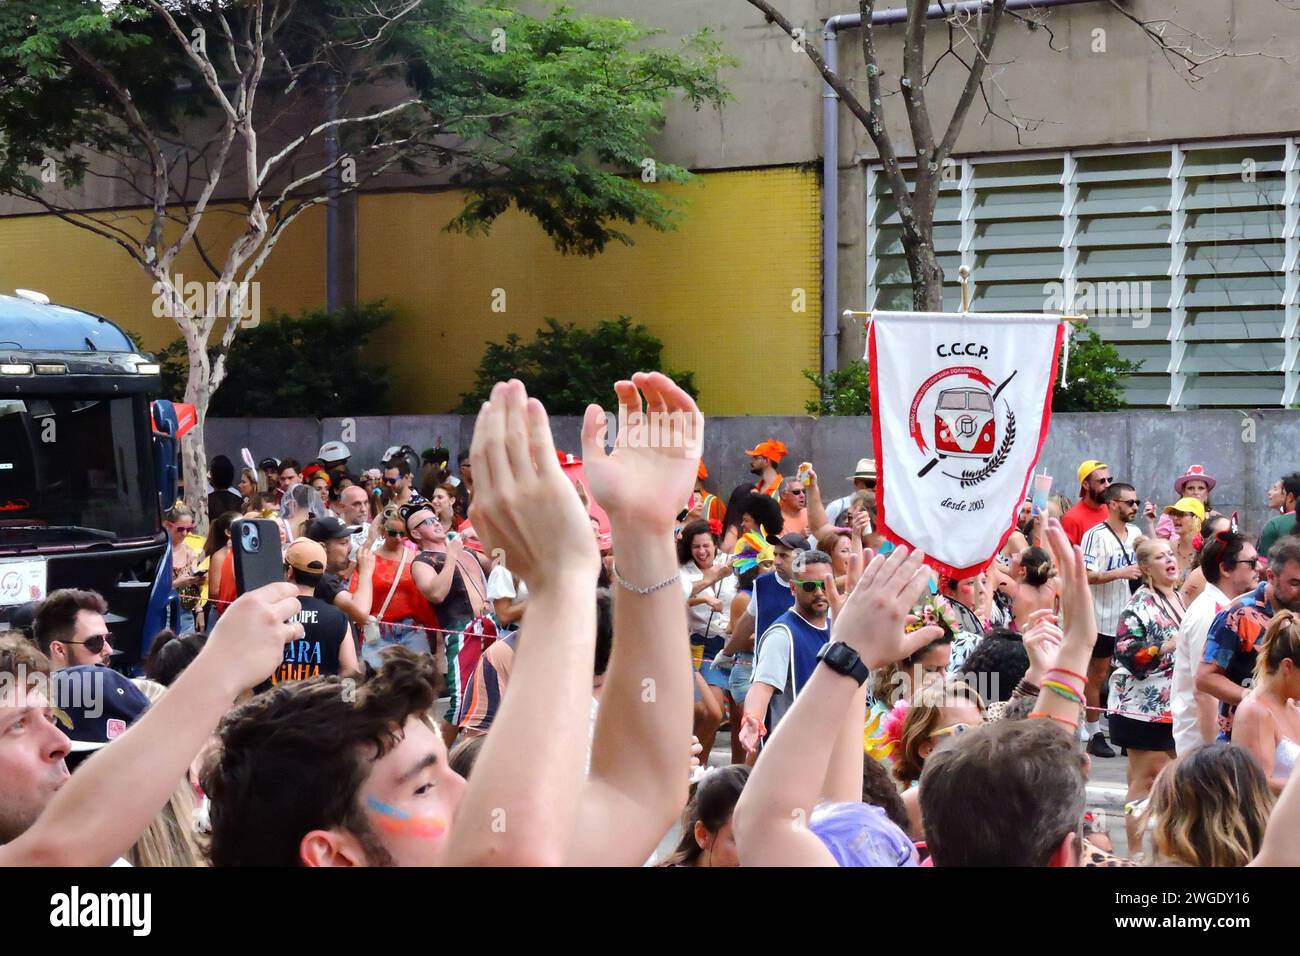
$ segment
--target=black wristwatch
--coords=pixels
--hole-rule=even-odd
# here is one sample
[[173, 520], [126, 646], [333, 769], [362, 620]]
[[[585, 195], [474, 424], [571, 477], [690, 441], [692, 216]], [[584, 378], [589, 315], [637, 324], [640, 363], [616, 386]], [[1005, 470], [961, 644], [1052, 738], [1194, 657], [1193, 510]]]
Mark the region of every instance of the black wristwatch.
[[817, 654], [817, 660], [825, 664], [838, 673], [844, 675], [852, 677], [860, 685], [864, 684], [870, 673], [868, 668], [862, 661], [859, 654], [842, 641], [826, 643]]

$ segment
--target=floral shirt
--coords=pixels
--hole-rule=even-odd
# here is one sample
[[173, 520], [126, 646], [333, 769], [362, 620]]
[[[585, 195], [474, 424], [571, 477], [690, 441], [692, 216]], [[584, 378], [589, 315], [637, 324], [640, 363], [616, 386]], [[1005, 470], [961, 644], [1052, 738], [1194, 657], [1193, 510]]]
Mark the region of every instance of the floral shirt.
[[1174, 653], [1161, 653], [1160, 648], [1167, 641], [1177, 636], [1179, 624], [1166, 601], [1145, 585], [1137, 591], [1122, 611], [1116, 637], [1114, 656], [1115, 670], [1111, 679], [1111, 710], [1134, 720], [1150, 722], [1172, 722], [1171, 703], [1172, 682], [1175, 657]]

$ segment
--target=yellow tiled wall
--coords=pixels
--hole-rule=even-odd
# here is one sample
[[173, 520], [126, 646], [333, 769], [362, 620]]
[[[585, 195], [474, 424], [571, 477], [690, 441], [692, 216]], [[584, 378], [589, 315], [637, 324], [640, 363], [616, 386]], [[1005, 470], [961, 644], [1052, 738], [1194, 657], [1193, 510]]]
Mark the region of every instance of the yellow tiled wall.
[[[629, 230], [634, 246], [611, 243], [595, 258], [560, 255], [534, 220], [514, 211], [500, 218], [486, 238], [444, 233], [443, 226], [461, 209], [459, 193], [364, 195], [359, 209], [359, 297], [389, 296], [402, 318], [375, 357], [392, 367], [397, 411], [447, 410], [471, 384], [486, 341], [501, 341], [512, 330], [528, 341], [546, 316], [585, 326], [626, 313], [665, 342], [665, 361], [672, 368], [694, 371], [703, 410], [709, 414], [801, 414], [814, 389], [799, 372], [819, 366], [819, 185], [812, 171], [783, 168], [699, 175], [689, 185], [661, 187], [680, 201], [677, 229], [664, 233], [638, 226]], [[792, 312], [794, 289], [804, 289], [805, 311]], [[503, 290], [505, 311], [493, 311], [494, 300], [494, 290]]]
[[[663, 339], [668, 366], [693, 371], [706, 414], [800, 414], [814, 390], [800, 372], [819, 365], [819, 183], [811, 169], [770, 168], [698, 175], [690, 184], [657, 186], [679, 201], [676, 229], [662, 233], [639, 225], [630, 228], [634, 246], [612, 243], [595, 258], [560, 255], [535, 221], [515, 211], [503, 216], [485, 237], [449, 234], [442, 228], [461, 208], [462, 194], [454, 192], [366, 194], [358, 202], [358, 296], [363, 300], [384, 297], [397, 309], [397, 321], [368, 349], [370, 358], [389, 367], [396, 413], [427, 413], [448, 411], [470, 385], [486, 344], [514, 331], [528, 341], [546, 317], [587, 326], [625, 313]], [[154, 349], [178, 337], [169, 319], [153, 317], [150, 283], [139, 266], [115, 245], [50, 217], [34, 216], [0, 219], [0, 289], [35, 288], [58, 302], [102, 313], [132, 331], [145, 349]], [[288, 230], [260, 275], [262, 314], [318, 306], [324, 298], [324, 212], [312, 209]], [[209, 249], [222, 249], [221, 235], [236, 221], [210, 216], [202, 234]], [[187, 277], [204, 278], [192, 252], [179, 266]]]
[[[142, 349], [154, 351], [181, 337], [170, 317], [154, 317], [152, 283], [141, 266], [115, 243], [50, 216], [13, 216], [0, 219], [0, 292], [10, 293], [15, 287], [41, 291], [57, 303], [98, 313], [128, 330]], [[283, 234], [259, 274], [262, 318], [267, 318], [271, 308], [292, 313], [322, 304], [325, 298], [324, 248], [325, 216], [319, 207], [304, 212]], [[228, 249], [242, 220], [215, 208], [204, 217], [198, 236], [209, 256], [220, 265], [220, 256]], [[179, 256], [175, 272], [186, 280], [208, 281], [211, 275], [192, 246]], [[143, 217], [128, 210], [101, 214], [114, 225], [143, 235]]]

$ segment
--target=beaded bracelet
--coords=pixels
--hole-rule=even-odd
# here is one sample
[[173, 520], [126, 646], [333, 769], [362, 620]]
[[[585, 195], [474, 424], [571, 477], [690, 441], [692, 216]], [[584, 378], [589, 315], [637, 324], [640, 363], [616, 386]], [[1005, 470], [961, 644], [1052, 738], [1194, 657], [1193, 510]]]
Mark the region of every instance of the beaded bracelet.
[[1072, 721], [1066, 718], [1061, 717], [1043, 712], [1039, 711], [1037, 712], [1032, 712], [1027, 716], [1030, 718], [1044, 718], [1053, 720], [1069, 726], [1073, 731], [1077, 731], [1078, 727], [1077, 721]]
[[622, 577], [615, 563], [613, 571], [615, 578], [624, 589], [639, 595], [647, 595], [655, 593], [680, 581], [680, 573], [675, 574], [661, 582], [646, 588], [639, 587], [631, 584]]

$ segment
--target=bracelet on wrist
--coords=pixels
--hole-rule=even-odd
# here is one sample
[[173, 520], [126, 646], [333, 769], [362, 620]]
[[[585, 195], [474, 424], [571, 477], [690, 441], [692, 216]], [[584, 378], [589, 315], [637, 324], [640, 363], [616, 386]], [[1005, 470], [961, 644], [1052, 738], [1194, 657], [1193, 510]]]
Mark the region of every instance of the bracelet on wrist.
[[680, 571], [656, 584], [646, 587], [641, 587], [628, 582], [619, 571], [615, 562], [613, 569], [613, 576], [621, 587], [632, 593], [640, 595], [647, 595], [655, 593], [681, 581]]

